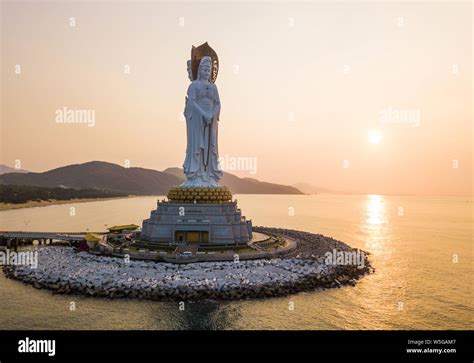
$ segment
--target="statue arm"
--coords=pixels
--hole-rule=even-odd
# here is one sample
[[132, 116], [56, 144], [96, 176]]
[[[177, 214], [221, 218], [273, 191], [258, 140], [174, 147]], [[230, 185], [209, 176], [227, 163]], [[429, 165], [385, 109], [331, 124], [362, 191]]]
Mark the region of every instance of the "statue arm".
[[185, 111], [184, 113], [187, 120], [193, 115], [193, 110], [197, 110], [203, 117], [206, 124], [212, 123], [212, 118], [219, 120], [220, 106], [220, 102], [219, 95], [217, 91], [217, 88], [214, 84], [214, 106], [211, 114], [205, 111], [201, 108], [197, 102], [196, 85], [193, 81], [188, 88], [185, 104]]
[[215, 116], [217, 121], [221, 120], [220, 119], [220, 114], [221, 106], [220, 99], [217, 87], [214, 83], [215, 97], [215, 102], [213, 115]]
[[186, 119], [190, 118], [192, 114], [192, 110], [195, 103], [196, 97], [196, 91], [194, 86], [192, 82], [188, 87], [187, 94], [185, 100], [185, 108], [184, 112]]
[[185, 113], [186, 119], [190, 119], [195, 110], [205, 119], [203, 121], [207, 124], [211, 123], [212, 119], [215, 114], [215, 107], [212, 111], [212, 114], [203, 110], [199, 105], [197, 101], [197, 94], [196, 90], [197, 86], [193, 81], [188, 88], [186, 99], [185, 109]]

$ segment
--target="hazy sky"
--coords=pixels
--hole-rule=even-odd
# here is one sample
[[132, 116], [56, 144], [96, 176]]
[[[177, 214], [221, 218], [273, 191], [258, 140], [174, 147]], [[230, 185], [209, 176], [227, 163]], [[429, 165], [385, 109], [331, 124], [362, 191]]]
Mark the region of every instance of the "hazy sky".
[[[219, 134], [220, 156], [252, 158], [257, 161], [256, 175], [244, 170], [234, 174], [287, 184], [303, 182], [327, 188], [368, 193], [433, 194], [472, 194], [472, 6], [469, 2], [408, 4], [378, 3], [252, 3], [60, 2], [2, 2], [2, 38], [2, 106], [0, 163], [12, 166], [19, 159], [23, 169], [42, 171], [68, 164], [99, 160], [157, 169], [182, 165], [186, 145], [185, 122], [180, 116], [188, 83], [186, 65], [191, 47], [207, 41], [219, 54], [220, 68], [217, 80], [222, 106]], [[56, 123], [56, 110], [64, 108], [94, 110], [96, 125]], [[368, 136], [370, 130], [376, 130], [371, 140]]]

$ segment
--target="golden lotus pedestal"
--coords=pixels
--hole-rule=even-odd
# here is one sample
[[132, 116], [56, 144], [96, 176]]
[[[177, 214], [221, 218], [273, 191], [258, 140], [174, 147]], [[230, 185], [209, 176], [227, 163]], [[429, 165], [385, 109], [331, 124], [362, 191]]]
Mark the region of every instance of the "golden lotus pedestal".
[[252, 222], [244, 217], [237, 205], [237, 201], [232, 201], [232, 193], [225, 187], [195, 188], [174, 187], [170, 189], [167, 195], [168, 200], [158, 201], [156, 210], [152, 211], [149, 219], [144, 220], [140, 239], [148, 242], [171, 243], [182, 244], [180, 243], [197, 242], [203, 244], [241, 244], [252, 240]]
[[225, 187], [205, 188], [188, 188], [176, 187], [169, 190], [167, 197], [170, 202], [179, 203], [226, 203], [232, 201], [232, 195], [230, 191]]

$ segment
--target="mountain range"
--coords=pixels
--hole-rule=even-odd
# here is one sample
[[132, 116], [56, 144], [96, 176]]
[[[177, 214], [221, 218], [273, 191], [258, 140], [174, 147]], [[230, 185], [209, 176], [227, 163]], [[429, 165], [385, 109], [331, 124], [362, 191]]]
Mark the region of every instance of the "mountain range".
[[[8, 172], [0, 175], [0, 184], [37, 186], [52, 188], [56, 187], [82, 189], [93, 189], [106, 190], [134, 195], [165, 195], [171, 187], [176, 187], [185, 180], [182, 168], [169, 168], [163, 171], [134, 167], [127, 168], [111, 163], [100, 161], [93, 161], [80, 164], [70, 165], [39, 173], [35, 172], [20, 172], [11, 168], [15, 172]], [[305, 194], [296, 187], [265, 182], [250, 178], [241, 178], [225, 172], [222, 184], [228, 187], [233, 194]]]
[[307, 183], [302, 182], [291, 185], [306, 194], [351, 194], [351, 193], [344, 191], [338, 191], [336, 190], [319, 187], [308, 183]]

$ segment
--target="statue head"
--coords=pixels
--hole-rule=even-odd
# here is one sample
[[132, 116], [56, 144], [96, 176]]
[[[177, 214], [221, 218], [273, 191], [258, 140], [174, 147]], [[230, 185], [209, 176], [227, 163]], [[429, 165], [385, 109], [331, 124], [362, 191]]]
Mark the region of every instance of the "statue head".
[[192, 62], [193, 61], [189, 60], [187, 62], [187, 67], [188, 77], [190, 81], [193, 81], [192, 66]]
[[202, 80], [206, 80], [209, 81], [211, 76], [212, 68], [212, 61], [210, 56], [204, 56], [200, 61], [198, 68], [198, 79]]
[[217, 54], [209, 45], [207, 42], [206, 42], [197, 47], [192, 46], [191, 53], [191, 68], [192, 80], [200, 79], [199, 68], [202, 59], [206, 57], [210, 57], [211, 75], [209, 81], [215, 83], [218, 74], [219, 66], [219, 62]]

